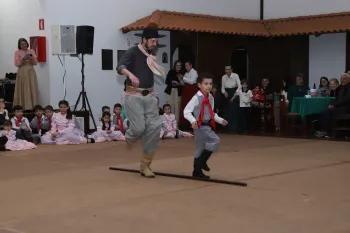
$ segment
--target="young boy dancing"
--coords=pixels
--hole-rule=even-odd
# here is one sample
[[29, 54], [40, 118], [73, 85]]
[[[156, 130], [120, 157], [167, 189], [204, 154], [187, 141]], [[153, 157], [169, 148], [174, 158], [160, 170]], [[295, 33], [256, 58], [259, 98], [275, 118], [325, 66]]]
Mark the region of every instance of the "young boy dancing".
[[210, 92], [212, 90], [213, 82], [212, 78], [210, 74], [201, 74], [197, 80], [197, 84], [200, 90], [195, 94], [187, 105], [184, 110], [184, 116], [191, 124], [194, 131], [195, 138], [196, 148], [194, 159], [194, 169], [192, 175], [194, 177], [209, 179], [210, 177], [206, 175], [201, 170], [210, 171], [210, 169], [207, 164], [208, 160], [212, 154], [214, 152], [218, 149], [220, 141], [219, 137], [215, 133], [216, 126], [215, 121], [225, 126], [229, 123], [217, 115], [214, 111], [214, 99]]

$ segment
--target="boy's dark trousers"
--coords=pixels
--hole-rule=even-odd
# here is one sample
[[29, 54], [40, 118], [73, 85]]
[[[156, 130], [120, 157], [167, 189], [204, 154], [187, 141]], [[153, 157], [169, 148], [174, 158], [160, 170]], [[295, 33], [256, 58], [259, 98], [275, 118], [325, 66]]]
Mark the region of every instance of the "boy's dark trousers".
[[240, 116], [239, 119], [240, 130], [243, 131], [247, 131], [251, 130], [250, 123], [251, 125], [251, 107], [240, 107], [239, 116]]
[[205, 175], [202, 171], [202, 169], [208, 171], [211, 169], [206, 165], [208, 160], [214, 151], [215, 152], [218, 148], [220, 143], [220, 139], [219, 138], [212, 129], [210, 125], [210, 122], [205, 122], [207, 123], [202, 122], [202, 124], [199, 128], [195, 128], [194, 130], [196, 145], [196, 149], [194, 161], [194, 167], [193, 174], [191, 174], [195, 177], [204, 178], [209, 178], [211, 177]]
[[29, 142], [32, 142], [36, 144], [40, 141], [39, 140], [37, 137], [33, 137], [33, 133], [27, 130], [23, 129], [19, 128], [21, 129], [12, 129], [16, 131], [16, 138], [18, 139], [25, 140]]

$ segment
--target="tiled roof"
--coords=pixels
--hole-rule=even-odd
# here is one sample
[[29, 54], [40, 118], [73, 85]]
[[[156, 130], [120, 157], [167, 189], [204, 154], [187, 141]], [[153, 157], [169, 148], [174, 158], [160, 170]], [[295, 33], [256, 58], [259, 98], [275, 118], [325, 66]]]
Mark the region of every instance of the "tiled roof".
[[320, 15], [308, 16], [304, 16], [289, 18], [284, 18], [271, 20], [267, 20], [263, 21], [267, 30], [274, 36], [302, 35], [309, 34], [317, 34], [350, 31], [350, 12], [345, 12], [343, 13], [326, 14]]
[[185, 31], [202, 32], [224, 34], [249, 35], [252, 36], [267, 36], [269, 35], [261, 21], [257, 20], [251, 20], [232, 18], [219, 17], [215, 16], [194, 14], [173, 12], [165, 11], [158, 11], [153, 12], [148, 22], [145, 22], [145, 18], [142, 19], [120, 29], [124, 32], [135, 30], [146, 27], [156, 27], [161, 30], [178, 30]]
[[161, 30], [172, 30], [185, 31], [202, 32], [222, 34], [228, 34], [254, 36], [262, 36], [266, 37], [273, 36], [286, 36], [291, 35], [316, 34], [338, 32], [342, 32], [350, 30], [350, 12], [311, 16], [307, 16], [287, 18], [268, 20], [253, 20], [214, 16], [164, 11], [157, 10], [152, 13], [152, 15], [140, 19], [133, 23], [120, 29], [125, 33], [134, 30], [141, 30], [146, 27], [155, 27]]

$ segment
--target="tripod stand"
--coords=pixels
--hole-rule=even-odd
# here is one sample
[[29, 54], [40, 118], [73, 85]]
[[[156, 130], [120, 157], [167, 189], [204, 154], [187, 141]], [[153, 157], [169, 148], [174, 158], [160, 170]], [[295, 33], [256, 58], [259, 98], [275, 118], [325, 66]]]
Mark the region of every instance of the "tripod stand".
[[[82, 109], [81, 107], [80, 111], [88, 111], [89, 113], [89, 115], [92, 119], [95, 129], [97, 128], [96, 125], [94, 117], [92, 112], [91, 109], [87, 95], [86, 91], [85, 90], [85, 85], [84, 87], [85, 82], [84, 67], [85, 67], [84, 60], [84, 55], [82, 52], [81, 64], [82, 62], [82, 67], [81, 71], [82, 75], [82, 80], [81, 85], [82, 83], [82, 89], [79, 95], [74, 108], [74, 110], [75, 112], [77, 108], [81, 98], [82, 98]], [[88, 109], [86, 106], [87, 103]]]

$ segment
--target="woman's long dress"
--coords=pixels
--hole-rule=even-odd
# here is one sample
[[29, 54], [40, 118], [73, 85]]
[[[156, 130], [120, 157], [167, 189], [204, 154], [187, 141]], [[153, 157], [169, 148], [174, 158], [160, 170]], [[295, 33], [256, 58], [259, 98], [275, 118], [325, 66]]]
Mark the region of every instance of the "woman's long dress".
[[[37, 63], [37, 58], [35, 52], [32, 50], [23, 51], [25, 50], [19, 50], [15, 52], [15, 64], [18, 68], [15, 87], [13, 103], [15, 105], [21, 105], [24, 110], [32, 110], [34, 106], [38, 104], [38, 87], [37, 76], [34, 67]], [[31, 54], [32, 60], [23, 61], [22, 58], [26, 56], [27, 54]]]

